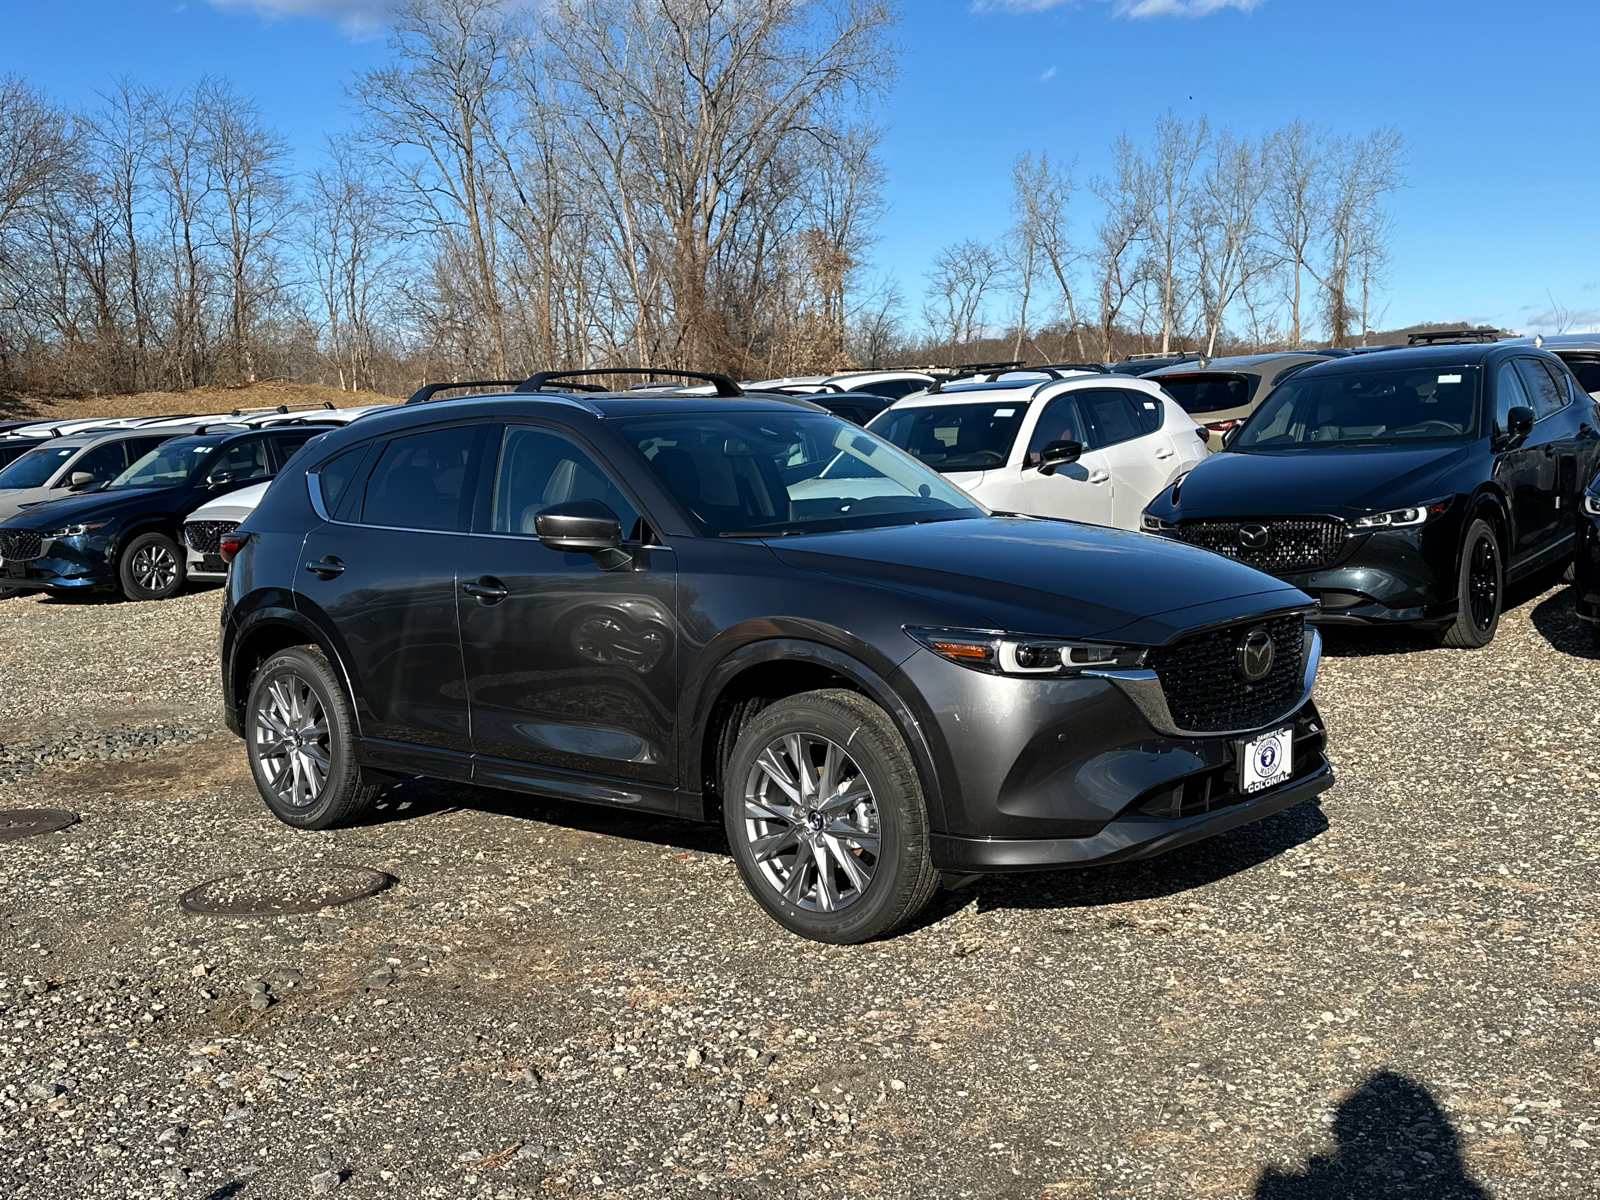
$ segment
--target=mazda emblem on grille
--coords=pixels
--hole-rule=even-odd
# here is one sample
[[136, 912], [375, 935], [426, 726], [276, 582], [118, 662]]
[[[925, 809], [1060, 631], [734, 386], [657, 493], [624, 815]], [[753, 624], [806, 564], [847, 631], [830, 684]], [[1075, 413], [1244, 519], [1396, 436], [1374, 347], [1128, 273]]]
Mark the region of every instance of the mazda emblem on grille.
[[1275, 658], [1275, 644], [1269, 631], [1264, 626], [1256, 626], [1244, 632], [1237, 645], [1237, 674], [1247, 683], [1258, 683], [1271, 673]]
[[1239, 543], [1244, 549], [1253, 550], [1264, 550], [1268, 548], [1271, 536], [1270, 528], [1263, 524], [1246, 524], [1239, 527]]

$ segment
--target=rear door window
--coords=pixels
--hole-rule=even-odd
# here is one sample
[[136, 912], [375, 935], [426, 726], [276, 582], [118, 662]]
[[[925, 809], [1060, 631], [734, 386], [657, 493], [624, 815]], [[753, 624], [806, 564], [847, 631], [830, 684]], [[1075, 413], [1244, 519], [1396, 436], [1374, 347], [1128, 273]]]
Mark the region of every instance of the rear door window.
[[395, 438], [387, 443], [367, 479], [361, 513], [361, 523], [419, 530], [453, 530], [461, 528], [466, 471], [477, 430], [474, 426], [453, 426]]
[[326, 430], [315, 429], [287, 433], [273, 434], [270, 439], [274, 448], [276, 459], [275, 470], [280, 470], [288, 461], [305, 443]]
[[1142, 436], [1145, 432], [1128, 396], [1120, 391], [1093, 389], [1075, 393], [1082, 413], [1088, 425], [1090, 449], [1101, 449]]
[[317, 471], [317, 481], [326, 513], [340, 518], [340, 503], [372, 446], [370, 442], [350, 449], [323, 464]]
[[238, 440], [224, 447], [213, 462], [209, 464], [207, 475], [212, 476], [222, 473], [231, 474], [234, 482], [269, 478], [274, 472], [265, 436]]
[[1566, 387], [1558, 385], [1556, 380], [1544, 364], [1534, 359], [1519, 358], [1515, 360], [1517, 370], [1532, 401], [1536, 419], [1541, 420], [1563, 409], [1567, 402]]

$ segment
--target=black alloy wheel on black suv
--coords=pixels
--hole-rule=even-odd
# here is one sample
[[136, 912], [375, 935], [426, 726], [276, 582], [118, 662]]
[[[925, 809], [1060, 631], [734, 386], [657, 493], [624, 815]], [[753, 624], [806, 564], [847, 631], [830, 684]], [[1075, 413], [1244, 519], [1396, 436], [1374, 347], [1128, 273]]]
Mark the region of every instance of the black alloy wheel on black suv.
[[1277, 812], [1331, 786], [1324, 731], [1311, 698], [1320, 649], [1305, 595], [1249, 568], [1153, 538], [1062, 522], [992, 515], [893, 445], [806, 403], [774, 399], [543, 392], [418, 403], [328, 434], [289, 467], [234, 534], [224, 613], [224, 702], [267, 806], [290, 825], [317, 830], [357, 819], [385, 780], [417, 775], [724, 823], [739, 871], [759, 905], [788, 930], [827, 942], [863, 942], [902, 926], [924, 906], [941, 877], [1065, 867], [1148, 856]]
[[1497, 631], [1507, 584], [1570, 559], [1578, 542], [1581, 486], [1600, 467], [1600, 410], [1561, 359], [1527, 343], [1492, 343], [1396, 349], [1338, 359], [1304, 368], [1275, 390], [1222, 451], [1205, 460], [1147, 506], [1143, 528], [1268, 571], [1320, 601], [1319, 623], [1375, 626], [1405, 625], [1431, 631], [1447, 646], [1474, 650], [1489, 643]]

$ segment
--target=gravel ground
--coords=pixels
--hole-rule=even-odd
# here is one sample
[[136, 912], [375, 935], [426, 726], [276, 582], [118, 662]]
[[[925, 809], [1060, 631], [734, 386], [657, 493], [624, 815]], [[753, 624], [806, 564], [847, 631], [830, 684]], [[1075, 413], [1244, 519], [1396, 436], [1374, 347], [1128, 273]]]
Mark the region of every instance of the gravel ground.
[[[328, 834], [299, 834], [272, 821], [254, 795], [237, 741], [215, 734], [215, 592], [157, 605], [58, 604], [27, 598], [0, 603], [0, 645], [8, 671], [0, 718], [7, 754], [73, 727], [85, 758], [58, 755], [0, 780], [0, 808], [67, 807], [84, 818], [66, 831], [0, 845], [0, 1194], [40, 1197], [395, 1195], [422, 1197], [1004, 1197], [1508, 1198], [1595, 1197], [1600, 1129], [1600, 1010], [1593, 953], [1600, 931], [1600, 825], [1595, 803], [1600, 668], [1563, 588], [1525, 588], [1488, 651], [1448, 652], [1371, 634], [1331, 638], [1320, 695], [1341, 780], [1321, 801], [1145, 864], [983, 882], [941, 897], [917, 927], [877, 946], [828, 949], [784, 935], [748, 901], [715, 830], [438, 784], [401, 784], [369, 825]], [[345, 907], [275, 917], [200, 916], [178, 907], [180, 894], [227, 872], [258, 872], [205, 894], [227, 899], [274, 879], [307, 894], [361, 876], [346, 865], [386, 872], [389, 888]]]

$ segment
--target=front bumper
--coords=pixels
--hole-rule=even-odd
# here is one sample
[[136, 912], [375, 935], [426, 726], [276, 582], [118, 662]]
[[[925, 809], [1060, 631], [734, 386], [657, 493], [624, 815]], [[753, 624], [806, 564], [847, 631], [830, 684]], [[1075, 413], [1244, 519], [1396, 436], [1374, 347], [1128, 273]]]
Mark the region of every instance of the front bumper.
[[105, 566], [86, 561], [80, 557], [47, 556], [22, 562], [8, 560], [0, 565], [0, 585], [19, 588], [66, 592], [88, 591], [115, 586], [115, 580]]
[[1395, 530], [1354, 536], [1334, 566], [1316, 571], [1284, 575], [1280, 577], [1319, 600], [1321, 608], [1315, 619], [1320, 625], [1440, 625], [1448, 623], [1459, 610], [1454, 591], [1455, 568], [1454, 539], [1433, 538], [1433, 529], [1425, 541], [1418, 531]]
[[1136, 811], [1114, 820], [1093, 837], [1046, 839], [964, 838], [934, 835], [931, 846], [935, 867], [951, 873], [1002, 873], [1091, 866], [1147, 858], [1217, 835], [1288, 809], [1329, 789], [1335, 781], [1332, 766], [1319, 754], [1313, 771], [1241, 802], [1185, 818], [1167, 819]]

